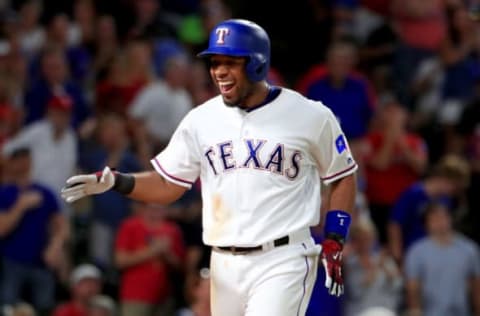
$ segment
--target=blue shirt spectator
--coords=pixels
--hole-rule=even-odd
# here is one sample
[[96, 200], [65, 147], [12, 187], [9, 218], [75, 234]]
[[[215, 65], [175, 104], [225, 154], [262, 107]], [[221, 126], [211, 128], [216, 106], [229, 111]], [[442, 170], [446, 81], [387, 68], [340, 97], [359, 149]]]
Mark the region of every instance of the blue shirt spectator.
[[403, 253], [416, 241], [426, 236], [426, 231], [424, 225], [424, 219], [426, 207], [431, 203], [439, 203], [445, 206], [450, 210], [454, 210], [454, 198], [465, 189], [468, 184], [469, 172], [469, 164], [463, 159], [454, 155], [447, 155], [440, 160], [430, 171], [426, 178], [412, 185], [403, 193], [393, 207], [390, 216], [390, 220], [388, 230], [388, 235], [390, 250], [395, 259], [400, 263], [403, 259]]
[[374, 95], [367, 79], [354, 70], [357, 52], [353, 44], [345, 41], [339, 41], [331, 45], [328, 51], [326, 66], [323, 72], [321, 68], [315, 67], [300, 81], [301, 89], [308, 98], [320, 101], [330, 108], [337, 118], [347, 138], [351, 140], [360, 138], [367, 132], [369, 125], [375, 106]]
[[415, 241], [425, 236], [426, 234], [423, 222], [423, 215], [425, 208], [431, 200], [426, 191], [422, 183], [416, 183], [409, 188], [402, 194], [392, 210], [390, 220], [400, 225], [402, 229], [403, 243], [403, 248], [406, 249]]
[[48, 241], [48, 229], [51, 216], [59, 212], [59, 205], [53, 193], [48, 189], [38, 184], [31, 184], [25, 188], [21, 188], [16, 185], [5, 185], [0, 188], [0, 212], [7, 212], [16, 202], [22, 191], [32, 191], [39, 192], [42, 197], [42, 203], [25, 213], [23, 217], [14, 231], [0, 240], [2, 257], [25, 264], [43, 267], [44, 263], [42, 256]]
[[480, 253], [477, 245], [472, 241], [454, 231], [449, 210], [441, 204], [433, 203], [428, 205], [425, 215], [425, 224], [428, 236], [416, 242], [408, 251], [406, 256], [405, 265], [407, 304], [410, 313], [414, 313], [426, 316], [461, 316], [478, 315], [480, 311], [480, 299], [478, 295], [480, 276]]
[[371, 98], [369, 97], [367, 83], [362, 79], [353, 75], [348, 76], [341, 87], [335, 87], [332, 83], [329, 76], [325, 75], [323, 78], [319, 78], [316, 82], [312, 83], [307, 92], [307, 97], [315, 100], [319, 100], [332, 110], [338, 119], [347, 138], [352, 139], [361, 137], [367, 132], [368, 124], [373, 113], [373, 107]]
[[480, 277], [480, 260], [478, 248], [473, 242], [460, 235], [456, 235], [451, 243], [447, 245], [440, 245], [430, 238], [424, 238], [413, 245], [411, 249], [407, 252], [405, 270], [408, 279], [415, 279], [420, 281], [422, 289], [422, 295], [424, 303], [424, 316], [466, 316], [471, 315], [469, 310], [468, 289], [468, 280], [472, 277]]
[[62, 50], [51, 48], [43, 52], [40, 59], [41, 73], [39, 78], [32, 81], [30, 87], [25, 94], [25, 110], [26, 114], [25, 121], [26, 124], [36, 121], [44, 117], [48, 103], [54, 95], [67, 95], [73, 100], [72, 121], [72, 126], [77, 127], [90, 115], [90, 109], [88, 105], [82, 88], [73, 81], [69, 75], [69, 73], [66, 59]]
[[[40, 80], [32, 84], [31, 88], [26, 92], [25, 99], [25, 108], [26, 112], [25, 123], [27, 124], [43, 119], [47, 111], [47, 106], [48, 102], [56, 94], [54, 90], [45, 80]], [[72, 82], [64, 82], [61, 86], [63, 93], [68, 95], [73, 100], [72, 121], [72, 126], [76, 128], [89, 116], [90, 110], [82, 91], [81, 88]]]

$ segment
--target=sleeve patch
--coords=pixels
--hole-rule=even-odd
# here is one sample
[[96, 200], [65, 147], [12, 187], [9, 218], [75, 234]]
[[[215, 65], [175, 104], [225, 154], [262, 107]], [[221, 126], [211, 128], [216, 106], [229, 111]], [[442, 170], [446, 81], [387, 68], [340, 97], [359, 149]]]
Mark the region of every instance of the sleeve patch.
[[340, 154], [347, 149], [346, 143], [343, 135], [340, 135], [336, 138], [335, 143], [336, 149], [338, 153], [339, 154]]

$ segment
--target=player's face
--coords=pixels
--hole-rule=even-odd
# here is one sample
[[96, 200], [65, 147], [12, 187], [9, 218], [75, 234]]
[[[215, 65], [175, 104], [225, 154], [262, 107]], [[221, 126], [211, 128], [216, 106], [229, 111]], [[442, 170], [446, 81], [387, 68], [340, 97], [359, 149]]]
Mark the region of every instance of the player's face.
[[252, 94], [254, 89], [253, 83], [248, 80], [245, 70], [246, 59], [241, 57], [235, 57], [219, 55], [213, 55], [210, 59], [210, 72], [212, 79], [219, 90], [223, 98], [225, 104], [229, 106], [246, 106], [248, 99]]

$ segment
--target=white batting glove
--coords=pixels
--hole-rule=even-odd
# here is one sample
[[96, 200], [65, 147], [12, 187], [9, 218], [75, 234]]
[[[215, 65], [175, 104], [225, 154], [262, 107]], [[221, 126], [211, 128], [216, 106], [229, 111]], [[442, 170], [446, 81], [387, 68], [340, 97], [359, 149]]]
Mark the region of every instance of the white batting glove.
[[92, 174], [84, 175], [78, 175], [70, 177], [66, 182], [66, 186], [61, 191], [61, 196], [66, 202], [71, 203], [86, 196], [95, 194], [99, 194], [109, 190], [114, 186], [115, 182], [115, 176], [111, 169], [107, 165], [102, 172]]

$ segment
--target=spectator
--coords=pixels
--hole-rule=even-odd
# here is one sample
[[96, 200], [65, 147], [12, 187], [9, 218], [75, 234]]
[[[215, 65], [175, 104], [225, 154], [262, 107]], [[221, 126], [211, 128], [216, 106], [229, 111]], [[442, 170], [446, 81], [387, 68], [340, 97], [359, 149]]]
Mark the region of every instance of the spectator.
[[96, 97], [96, 109], [98, 113], [113, 112], [126, 117], [131, 103], [140, 90], [153, 80], [153, 75], [150, 42], [141, 39], [129, 41], [123, 53], [118, 55], [109, 67], [108, 74], [104, 80], [98, 82], [95, 89]]
[[336, 42], [329, 47], [327, 58], [326, 71], [315, 79], [311, 80], [306, 89], [306, 96], [314, 100], [322, 101], [337, 117], [346, 136], [351, 142], [353, 151], [355, 146], [354, 142], [366, 134], [375, 106], [375, 101], [368, 81], [363, 77], [353, 72], [354, 67], [356, 62], [357, 54], [355, 47], [351, 44], [347, 42]]
[[92, 297], [89, 302], [87, 316], [117, 316], [117, 309], [115, 301], [111, 297], [104, 295], [97, 295]]
[[400, 271], [395, 262], [388, 254], [379, 247], [376, 231], [374, 226], [367, 217], [360, 217], [350, 230], [350, 240], [352, 248], [345, 261], [345, 279], [346, 297], [344, 303], [344, 316], [355, 316], [368, 310], [375, 307], [382, 307], [394, 313], [398, 310], [401, 296], [402, 282]]
[[40, 0], [28, 0], [22, 2], [18, 11], [19, 13], [18, 33], [21, 50], [28, 60], [30, 60], [42, 50], [45, 44], [46, 38], [45, 31], [39, 22], [40, 16], [42, 12], [42, 4]]
[[181, 232], [177, 225], [164, 219], [164, 211], [161, 206], [149, 205], [138, 203], [136, 209], [136, 214], [123, 222], [117, 234], [115, 250], [115, 262], [121, 273], [120, 292], [121, 316], [137, 316], [170, 315], [174, 307], [171, 300], [171, 292], [172, 284], [170, 284], [169, 277], [173, 271], [181, 271], [184, 254], [184, 247]]
[[447, 10], [448, 24], [448, 32], [446, 37], [442, 44], [440, 51], [440, 56], [443, 62], [445, 69], [445, 79], [442, 94], [444, 100], [454, 99], [462, 102], [462, 105], [472, 97], [474, 92], [474, 75], [480, 67], [480, 63], [477, 60], [480, 48], [480, 44], [477, 33], [479, 29], [475, 22], [469, 18], [469, 14], [467, 8], [462, 3], [452, 7]]
[[93, 45], [93, 69], [95, 80], [100, 81], [106, 79], [109, 66], [114, 60], [116, 55], [119, 54], [120, 48], [120, 44], [118, 38], [115, 20], [111, 15], [101, 15], [96, 21], [96, 34]]
[[70, 278], [70, 300], [57, 306], [51, 316], [88, 316], [89, 307], [92, 299], [102, 291], [102, 275], [100, 270], [95, 266], [91, 264], [80, 264], [72, 272]]
[[[129, 114], [134, 120], [135, 131], [139, 137], [146, 136], [146, 139], [136, 139], [141, 143], [148, 143], [153, 145], [151, 149], [156, 152], [164, 148], [168, 143], [177, 126], [183, 118], [193, 106], [192, 100], [186, 88], [187, 86], [189, 63], [185, 55], [174, 55], [167, 58], [165, 62], [163, 78], [149, 85], [142, 89], [132, 103], [129, 109]], [[144, 158], [145, 165], [150, 165], [148, 158]], [[146, 128], [146, 132], [140, 132], [141, 128]], [[150, 152], [143, 156], [151, 157]]]
[[421, 61], [432, 56], [437, 52], [446, 36], [445, 1], [441, 0], [425, 0], [421, 1], [413, 0], [392, 0], [392, 13], [397, 32], [399, 39], [399, 43], [395, 52], [394, 71], [393, 75], [396, 93], [401, 102], [410, 107], [411, 105], [411, 84], [415, 70]]
[[[408, 113], [400, 104], [392, 100], [379, 109], [376, 116], [375, 128], [366, 135], [364, 143], [364, 163], [366, 179], [366, 193], [373, 221], [379, 234], [379, 239], [382, 244], [386, 243], [386, 231], [390, 210], [401, 194], [405, 190], [422, 176], [428, 162], [426, 146], [421, 136], [407, 131]], [[392, 183], [391, 179], [396, 179]]]
[[29, 124], [44, 118], [48, 103], [53, 96], [58, 95], [67, 95], [73, 100], [72, 117], [72, 126], [77, 127], [88, 117], [90, 110], [87, 104], [84, 93], [79, 85], [73, 82], [69, 74], [68, 65], [64, 55], [63, 51], [53, 47], [48, 47], [42, 53], [40, 57], [41, 75], [37, 80], [34, 75], [29, 88], [26, 92], [25, 99], [25, 113], [26, 111], [25, 123]]
[[131, 2], [134, 16], [134, 23], [129, 30], [127, 35], [127, 39], [131, 39], [139, 37], [159, 38], [162, 37], [176, 37], [176, 24], [174, 18], [162, 10], [160, 2], [153, 0], [136, 0], [138, 1]]
[[[81, 154], [79, 164], [80, 168], [87, 172], [95, 172], [101, 169], [105, 165], [111, 165], [118, 170], [124, 172], [135, 172], [141, 169], [140, 163], [130, 149], [125, 119], [112, 113], [99, 118], [96, 127], [96, 132], [93, 139], [85, 139], [80, 144], [80, 150]], [[111, 192], [93, 197], [91, 205], [91, 217], [89, 237], [89, 254], [94, 263], [99, 266], [109, 274], [113, 268], [112, 262], [114, 239], [115, 234], [121, 222], [130, 215], [131, 209], [131, 201], [124, 196]]]
[[[414, 243], [407, 253], [406, 257], [405, 270], [407, 281], [407, 305], [411, 315], [438, 316], [457, 316], [478, 315], [480, 311], [480, 253], [477, 245], [467, 238], [456, 233], [452, 227], [451, 215], [449, 210], [444, 205], [433, 203], [428, 206], [424, 214], [428, 235]], [[473, 305], [473, 311], [469, 310]]]
[[11, 152], [8, 158], [8, 179], [13, 181], [0, 187], [0, 247], [2, 263], [0, 290], [0, 305], [13, 305], [24, 299], [22, 289], [29, 289], [31, 294], [31, 301], [36, 310], [45, 316], [54, 305], [56, 273], [60, 273], [64, 267], [64, 247], [69, 235], [68, 223], [60, 211], [59, 206], [54, 194], [47, 188], [31, 180], [30, 174], [31, 166], [30, 150], [22, 148]]
[[47, 116], [44, 118], [26, 127], [4, 145], [4, 153], [8, 153], [20, 147], [27, 147], [31, 150], [32, 156], [32, 177], [35, 181], [47, 186], [58, 196], [62, 187], [64, 186], [64, 179], [72, 174], [75, 170], [75, 166], [77, 162], [77, 145], [76, 136], [70, 125], [73, 104], [71, 99], [67, 96], [54, 96], [49, 101], [47, 107]]
[[67, 61], [72, 79], [78, 84], [82, 86], [89, 73], [91, 62], [91, 56], [83, 43], [75, 43], [75, 39], [69, 37], [69, 32], [71, 29], [72, 23], [69, 17], [65, 13], [57, 12], [49, 16], [46, 24], [47, 28], [47, 45], [50, 46], [55, 47], [63, 52]]
[[195, 284], [192, 290], [191, 288], [193, 301], [188, 308], [184, 308], [178, 311], [177, 316], [211, 316], [210, 303], [210, 273], [208, 268], [202, 268], [199, 272]]
[[95, 8], [94, 4], [92, 0], [75, 0], [73, 4], [73, 20], [68, 31], [68, 41], [71, 46], [85, 45], [86, 48], [92, 43], [94, 39], [95, 27], [95, 21], [96, 15]]
[[391, 253], [398, 262], [402, 262], [404, 252], [418, 239], [425, 237], [426, 233], [424, 227], [423, 218], [426, 205], [431, 202], [442, 202], [453, 208], [453, 199], [464, 191], [468, 185], [469, 179], [469, 167], [467, 162], [460, 157], [448, 155], [444, 157], [434, 166], [423, 180], [413, 184], [403, 193], [395, 204], [392, 210], [388, 226], [388, 240]]
[[442, 90], [445, 79], [445, 68], [443, 63], [439, 56], [435, 55], [420, 62], [414, 74], [412, 81], [412, 97], [415, 99], [414, 106], [413, 126], [418, 130], [428, 128], [436, 121], [439, 112], [442, 106], [443, 99]]

